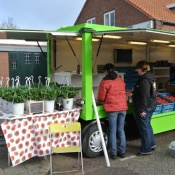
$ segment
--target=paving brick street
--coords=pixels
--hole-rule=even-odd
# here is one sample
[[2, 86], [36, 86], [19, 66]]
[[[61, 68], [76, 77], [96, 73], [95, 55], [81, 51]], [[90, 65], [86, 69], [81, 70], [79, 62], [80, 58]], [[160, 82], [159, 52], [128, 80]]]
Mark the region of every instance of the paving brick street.
[[[157, 147], [155, 151], [151, 154], [153, 155], [136, 157], [134, 153], [137, 153], [139, 149], [140, 140], [138, 139], [127, 141], [127, 145], [126, 158], [122, 159], [118, 158], [115, 160], [110, 159], [110, 167], [106, 167], [106, 164], [105, 159], [102, 155], [102, 157], [92, 158], [88, 158], [84, 157], [84, 167], [85, 175], [115, 175], [113, 174], [120, 175], [174, 175], [175, 173], [175, 158], [171, 156], [170, 156], [168, 148], [169, 143], [175, 139], [175, 131], [171, 131], [169, 132], [163, 133], [156, 135], [155, 135]], [[53, 160], [54, 158], [54, 170], [58, 170], [58, 169], [75, 167], [77, 162], [76, 161], [75, 156], [65, 155], [57, 156], [59, 155], [54, 155]], [[73, 174], [77, 175], [81, 174], [80, 170], [79, 172]], [[66, 175], [69, 173], [65, 174]]]
[[[104, 156], [94, 158], [90, 158], [84, 157], [84, 169], [85, 175], [175, 175], [175, 158], [171, 156], [169, 152], [168, 147], [171, 141], [175, 140], [175, 130], [155, 135], [156, 143], [157, 146], [155, 151], [151, 154], [153, 155], [136, 157], [134, 153], [137, 153], [139, 149], [140, 141], [138, 138], [132, 139], [127, 139], [127, 147], [126, 156], [123, 160], [118, 157], [115, 161], [110, 158], [110, 167], [106, 167], [106, 164]], [[5, 146], [1, 146], [0, 149], [1, 154], [0, 155], [0, 175], [44, 175], [49, 174], [49, 156], [45, 157], [47, 159], [35, 157], [21, 164], [14, 167], [7, 167], [7, 150]], [[55, 154], [53, 157], [53, 170], [58, 171], [66, 170], [77, 167], [77, 154], [65, 154], [59, 155]], [[77, 175], [81, 175], [81, 168], [80, 171], [74, 172], [70, 174]], [[71, 173], [64, 173], [64, 175], [67, 175]]]

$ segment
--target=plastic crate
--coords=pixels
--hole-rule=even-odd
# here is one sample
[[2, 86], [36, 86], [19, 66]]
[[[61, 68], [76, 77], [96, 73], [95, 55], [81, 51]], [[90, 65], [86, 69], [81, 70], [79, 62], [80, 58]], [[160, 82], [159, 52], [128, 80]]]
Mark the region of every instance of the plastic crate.
[[137, 77], [131, 77], [131, 82], [135, 82], [140, 78]]
[[156, 107], [155, 112], [154, 110], [153, 115], [160, 114], [162, 110], [162, 104], [157, 104]]
[[171, 81], [173, 82], [170, 82], [170, 86], [171, 85], [175, 86], [175, 81]]
[[124, 80], [128, 82], [129, 82], [129, 77], [125, 75], [124, 76]]
[[168, 109], [173, 111], [174, 109], [174, 103], [171, 103], [171, 102], [167, 104], [162, 104], [162, 112], [166, 110], [168, 110]]
[[168, 92], [165, 92], [157, 94], [161, 97], [164, 97], [168, 95], [170, 95], [172, 94]]
[[162, 110], [162, 104], [157, 104], [156, 107], [155, 112], [161, 112]]
[[174, 110], [175, 104], [175, 103], [168, 99], [163, 96], [165, 95], [166, 97], [166, 94], [162, 93], [164, 94], [158, 94], [157, 96], [163, 99], [169, 103], [165, 104], [162, 104], [162, 112], [161, 110], [162, 113], [166, 112], [170, 112]]
[[168, 98], [166, 97], [170, 95], [173, 96], [175, 95], [171, 93], [165, 93], [167, 94], [163, 94], [163, 98], [170, 102], [170, 103], [174, 103], [174, 109], [172, 110], [175, 110], [175, 101]]
[[123, 73], [127, 73], [125, 74], [129, 73], [129, 69], [128, 68], [120, 67], [115, 67], [115, 71], [122, 72]]
[[133, 89], [134, 85], [135, 87], [136, 82], [132, 82], [131, 84], [130, 82], [131, 89]]
[[174, 110], [172, 109], [162, 109], [162, 113], [171, 112]]
[[160, 114], [162, 112], [160, 111], [154, 111], [152, 115]]
[[130, 73], [132, 74], [136, 74], [138, 77], [138, 74], [136, 70], [136, 67], [130, 67]]

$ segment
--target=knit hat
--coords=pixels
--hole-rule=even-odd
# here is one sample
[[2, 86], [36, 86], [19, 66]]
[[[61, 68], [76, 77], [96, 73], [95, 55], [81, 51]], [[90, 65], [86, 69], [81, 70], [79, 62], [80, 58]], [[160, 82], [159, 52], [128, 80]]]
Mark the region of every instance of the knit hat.
[[110, 63], [108, 63], [104, 66], [104, 70], [105, 70], [109, 72], [110, 71], [114, 71], [114, 65]]

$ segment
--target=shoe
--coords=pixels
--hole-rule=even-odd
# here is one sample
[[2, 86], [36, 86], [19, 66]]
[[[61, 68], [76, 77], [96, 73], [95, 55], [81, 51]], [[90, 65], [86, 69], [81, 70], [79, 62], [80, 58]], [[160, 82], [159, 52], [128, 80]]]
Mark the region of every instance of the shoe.
[[121, 158], [125, 158], [125, 153], [121, 153], [117, 152], [117, 155]]
[[150, 150], [155, 151], [156, 147], [156, 145], [155, 145], [150, 148], [152, 149]]
[[150, 153], [152, 152], [147, 153], [143, 153], [139, 152], [135, 154], [137, 155], [135, 156], [144, 156], [152, 154]]
[[112, 159], [114, 160], [118, 157], [116, 155], [112, 155]]

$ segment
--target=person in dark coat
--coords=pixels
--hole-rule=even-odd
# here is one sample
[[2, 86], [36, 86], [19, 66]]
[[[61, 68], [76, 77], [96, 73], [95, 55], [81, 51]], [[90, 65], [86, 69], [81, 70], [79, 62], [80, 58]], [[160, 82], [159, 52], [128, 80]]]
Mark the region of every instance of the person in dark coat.
[[136, 120], [136, 121], [141, 138], [141, 145], [140, 150], [137, 154], [137, 156], [148, 155], [152, 153], [152, 149], [156, 148], [155, 141], [153, 131], [151, 124], [150, 125], [152, 115], [156, 107], [156, 99], [155, 84], [155, 80], [152, 73], [150, 72], [150, 68], [149, 64], [145, 61], [139, 61], [136, 65], [136, 70], [139, 76], [140, 76], [139, 80], [136, 83], [134, 87], [133, 94], [133, 102]]
[[[117, 155], [123, 158], [125, 157], [126, 143], [125, 133], [124, 130], [124, 126], [126, 114], [126, 110], [128, 109], [127, 103], [126, 90], [126, 85], [123, 79], [117, 75], [117, 74], [114, 70], [114, 65], [110, 63], [109, 63], [104, 66], [105, 74], [105, 76], [100, 83], [99, 88], [98, 94], [98, 98], [99, 102], [103, 102], [103, 105], [105, 110], [107, 114], [109, 126], [109, 138], [110, 152], [112, 156], [112, 159], [116, 159]], [[116, 132], [117, 134], [120, 142], [117, 149], [117, 145]]]

